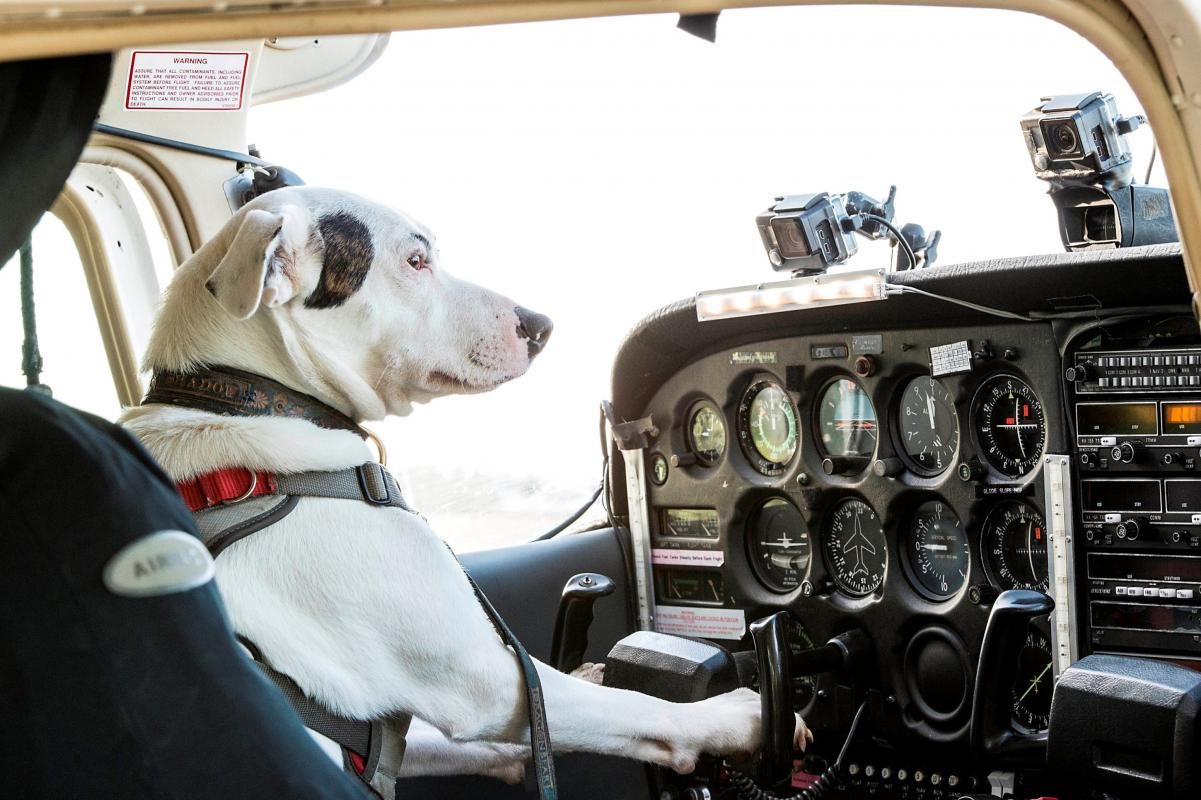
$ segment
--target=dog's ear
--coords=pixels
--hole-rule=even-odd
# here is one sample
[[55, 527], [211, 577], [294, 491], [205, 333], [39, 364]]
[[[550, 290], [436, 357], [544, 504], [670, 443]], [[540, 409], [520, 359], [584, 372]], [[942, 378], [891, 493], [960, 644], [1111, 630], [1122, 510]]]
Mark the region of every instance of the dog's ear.
[[296, 293], [296, 263], [309, 239], [308, 215], [290, 208], [279, 214], [256, 209], [247, 212], [221, 260], [207, 282], [208, 288], [221, 305], [238, 319], [248, 319], [260, 306], [275, 307], [288, 302]]

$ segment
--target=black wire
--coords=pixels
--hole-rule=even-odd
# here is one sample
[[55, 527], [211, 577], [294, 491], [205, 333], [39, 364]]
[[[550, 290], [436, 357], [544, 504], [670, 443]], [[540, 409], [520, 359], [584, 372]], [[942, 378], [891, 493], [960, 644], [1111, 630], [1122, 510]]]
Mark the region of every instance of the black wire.
[[532, 541], [543, 541], [552, 538], [565, 530], [583, 516], [595, 503], [600, 496], [605, 486], [605, 482], [602, 482], [584, 505], [557, 526], [536, 538]]
[[1152, 170], [1155, 163], [1157, 152], [1157, 145], [1153, 140], [1152, 145], [1152, 149], [1148, 166], [1144, 182], [1146, 184], [1150, 184]]
[[893, 224], [883, 217], [873, 214], [862, 214], [864, 219], [876, 222], [886, 228], [892, 233], [893, 237], [903, 249], [909, 261], [909, 269], [916, 269], [918, 264], [916, 255], [909, 242]]
[[153, 135], [96, 122], [94, 126], [95, 131], [118, 137], [191, 153], [239, 163], [265, 167], [271, 166], [270, 163], [254, 156], [236, 151], [220, 149]]
[[777, 795], [770, 791], [759, 788], [751, 778], [744, 773], [730, 769], [730, 781], [737, 791], [740, 800], [821, 800], [843, 776], [844, 770], [843, 764], [867, 708], [868, 703], [865, 699], [857, 710], [837, 758], [818, 778], [811, 786], [795, 794], [787, 796]]

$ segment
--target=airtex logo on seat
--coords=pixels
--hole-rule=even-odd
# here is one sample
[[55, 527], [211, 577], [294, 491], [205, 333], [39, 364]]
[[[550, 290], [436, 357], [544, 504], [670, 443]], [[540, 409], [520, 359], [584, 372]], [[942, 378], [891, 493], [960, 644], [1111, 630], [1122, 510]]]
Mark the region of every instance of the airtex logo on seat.
[[208, 551], [196, 537], [178, 530], [168, 530], [149, 534], [128, 544], [112, 557], [104, 568], [103, 579], [106, 587], [115, 594], [130, 597], [151, 597], [186, 591], [207, 584], [214, 576], [214, 563]]

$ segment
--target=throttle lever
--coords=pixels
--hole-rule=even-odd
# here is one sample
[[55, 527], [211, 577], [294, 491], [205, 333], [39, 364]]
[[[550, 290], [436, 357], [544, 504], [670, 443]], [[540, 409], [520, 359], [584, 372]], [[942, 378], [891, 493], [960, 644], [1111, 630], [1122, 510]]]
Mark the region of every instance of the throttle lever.
[[1006, 767], [1035, 767], [1046, 763], [1048, 733], [1019, 734], [1012, 726], [1010, 694], [1019, 672], [1019, 656], [1030, 620], [1050, 614], [1055, 602], [1046, 594], [1029, 590], [1008, 590], [999, 595], [993, 605], [986, 627], [980, 653], [973, 697], [970, 727], [970, 745], [974, 755], [980, 762]]
[[588, 642], [587, 633], [594, 618], [593, 605], [596, 599], [613, 594], [615, 583], [607, 576], [597, 573], [580, 573], [571, 577], [564, 585], [553, 634], [550, 663], [559, 671], [570, 673], [582, 664]]

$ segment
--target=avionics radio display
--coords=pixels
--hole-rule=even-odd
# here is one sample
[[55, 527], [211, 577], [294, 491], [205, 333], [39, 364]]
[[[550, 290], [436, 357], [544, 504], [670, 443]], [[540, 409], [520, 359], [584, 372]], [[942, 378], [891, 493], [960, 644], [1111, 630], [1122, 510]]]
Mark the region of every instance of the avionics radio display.
[[1186, 513], [1190, 514], [1201, 513], [1201, 480], [1189, 479], [1170, 479], [1165, 481], [1166, 509], [1168, 513]]
[[1142, 402], [1138, 403], [1077, 403], [1077, 436], [1156, 436], [1158, 432], [1158, 423], [1157, 404], [1153, 402]]
[[1136, 513], [1162, 513], [1161, 482], [1155, 479], [1092, 479], [1081, 481], [1082, 510], [1087, 512], [1096, 511]]
[[1162, 429], [1165, 435], [1180, 435], [1201, 433], [1201, 403], [1191, 402], [1164, 402], [1162, 406]]
[[1103, 628], [1190, 634], [1201, 633], [1201, 624], [1196, 607], [1127, 603], [1094, 602], [1090, 604], [1091, 620], [1093, 628]]
[[1158, 582], [1201, 582], [1201, 556], [1168, 556], [1148, 554], [1090, 553], [1087, 557], [1089, 578], [1096, 579], [1153, 581]]

